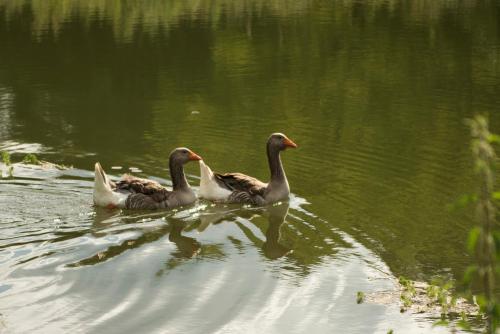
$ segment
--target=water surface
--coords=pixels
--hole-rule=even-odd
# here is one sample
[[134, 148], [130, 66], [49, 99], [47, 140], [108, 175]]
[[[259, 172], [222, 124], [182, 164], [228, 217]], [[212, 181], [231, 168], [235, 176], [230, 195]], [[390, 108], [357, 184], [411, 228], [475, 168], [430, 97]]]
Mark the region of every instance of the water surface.
[[[177, 2], [0, 0], [0, 150], [10, 151], [14, 161], [33, 151], [43, 159], [75, 167], [62, 171], [16, 166], [14, 178], [0, 181], [0, 308], [2, 324], [11, 332], [65, 332], [69, 328], [87, 332], [285, 332], [385, 332], [390, 328], [404, 333], [429, 331], [433, 319], [400, 313], [397, 305], [355, 305], [355, 292], [392, 289], [397, 275], [426, 280], [440, 274], [459, 279], [470, 260], [465, 251], [465, 240], [471, 224], [471, 210], [446, 210], [461, 194], [475, 191], [465, 118], [478, 112], [489, 113], [492, 129], [500, 133], [500, 119], [496, 114], [500, 102], [499, 7], [495, 1], [344, 1], [340, 2], [304, 1], [191, 1]], [[290, 202], [264, 209], [217, 205], [202, 201], [192, 206], [169, 212], [134, 212], [101, 210], [92, 206], [92, 163], [99, 160], [114, 177], [121, 173], [110, 166], [134, 167], [168, 185], [167, 155], [176, 146], [189, 146], [217, 171], [243, 171], [265, 180], [268, 176], [264, 145], [268, 134], [282, 130], [301, 146], [282, 155], [293, 194]], [[190, 184], [198, 185], [198, 166], [187, 166]]]

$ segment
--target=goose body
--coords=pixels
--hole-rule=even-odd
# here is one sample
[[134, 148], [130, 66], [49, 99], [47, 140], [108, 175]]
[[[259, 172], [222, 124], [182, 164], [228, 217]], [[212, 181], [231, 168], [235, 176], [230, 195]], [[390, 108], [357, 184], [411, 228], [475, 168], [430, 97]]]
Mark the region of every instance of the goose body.
[[242, 203], [256, 205], [265, 205], [282, 200], [288, 199], [290, 191], [288, 182], [281, 161], [279, 153], [289, 147], [294, 148], [298, 146], [281, 133], [274, 133], [269, 138], [267, 142], [267, 153], [269, 165], [271, 173], [271, 179], [267, 184], [253, 177], [240, 173], [227, 173], [223, 174], [215, 173], [201, 160], [199, 161], [200, 165], [200, 173], [201, 177], [200, 184], [199, 197], [214, 201], [232, 203]]
[[218, 182], [213, 172], [210, 167], [205, 164], [203, 160], [199, 161], [200, 167], [200, 175], [201, 177], [200, 182], [199, 195], [200, 197], [215, 201], [224, 201], [231, 195], [232, 191], [223, 185]]
[[202, 159], [187, 148], [178, 148], [171, 152], [169, 159], [170, 172], [174, 189], [170, 190], [155, 181], [125, 174], [120, 181], [116, 182], [111, 181], [98, 162], [95, 165], [95, 179], [93, 196], [94, 204], [98, 206], [113, 208], [138, 209], [152, 209], [171, 208], [190, 204], [196, 201], [196, 195], [190, 187], [185, 177], [183, 169], [183, 165], [189, 161]]
[[94, 204], [98, 206], [107, 207], [117, 207], [124, 208], [126, 199], [128, 196], [128, 194], [116, 191], [116, 184], [112, 182], [102, 168], [98, 161], [95, 165], [95, 175], [93, 197]]

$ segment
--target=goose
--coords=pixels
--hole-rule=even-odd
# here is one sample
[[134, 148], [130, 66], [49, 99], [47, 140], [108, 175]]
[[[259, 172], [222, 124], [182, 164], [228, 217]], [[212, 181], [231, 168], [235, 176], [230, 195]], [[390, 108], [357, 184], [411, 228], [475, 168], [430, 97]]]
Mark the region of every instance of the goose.
[[280, 133], [272, 133], [267, 141], [267, 154], [270, 170], [271, 177], [269, 183], [265, 183], [253, 177], [240, 173], [231, 173], [221, 174], [215, 173], [205, 164], [203, 160], [199, 160], [201, 177], [200, 182], [199, 197], [218, 202], [235, 203], [241, 203], [261, 206], [287, 199], [290, 192], [289, 186], [280, 157], [280, 152], [288, 148], [297, 148], [298, 146], [284, 134]]
[[190, 161], [201, 161], [202, 158], [187, 148], [182, 147], [174, 149], [170, 154], [169, 159], [169, 167], [173, 186], [173, 190], [168, 190], [157, 182], [149, 179], [140, 178], [125, 174], [120, 181], [115, 183], [109, 179], [98, 161], [95, 165], [95, 178], [93, 196], [94, 205], [110, 208], [141, 209], [152, 209], [171, 208], [190, 204], [196, 201], [196, 195], [190, 187], [184, 175], [183, 165]]

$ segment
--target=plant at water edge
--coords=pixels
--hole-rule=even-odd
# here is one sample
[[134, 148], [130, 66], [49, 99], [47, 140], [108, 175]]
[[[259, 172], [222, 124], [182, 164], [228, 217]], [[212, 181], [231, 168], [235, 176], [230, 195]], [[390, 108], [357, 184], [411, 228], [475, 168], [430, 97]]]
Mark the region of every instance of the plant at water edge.
[[10, 166], [11, 165], [10, 154], [8, 152], [2, 151], [1, 153], [2, 161], [6, 166]]
[[460, 319], [457, 321], [456, 326], [464, 330], [469, 331], [471, 330], [471, 325], [470, 325], [468, 320], [467, 315], [465, 312], [461, 312], [460, 315]]
[[[1, 155], [2, 161], [8, 168], [8, 177], [12, 178], [13, 176], [13, 172], [14, 168], [11, 163], [10, 154], [7, 152], [3, 151], [0, 153]], [[0, 178], [3, 177], [3, 174], [0, 170]]]
[[405, 312], [407, 308], [411, 307], [413, 303], [412, 297], [413, 298], [416, 294], [416, 290], [414, 284], [414, 282], [400, 275], [399, 279], [399, 283], [402, 287], [400, 298], [403, 304], [403, 307], [401, 308], [401, 312]]
[[365, 296], [365, 295], [362, 291], [358, 291], [357, 294], [357, 296], [356, 300], [357, 304], [359, 304], [363, 303]]
[[454, 285], [453, 281], [449, 280], [445, 280], [439, 277], [432, 280], [431, 284], [427, 287], [426, 291], [427, 295], [431, 302], [440, 306], [441, 310], [441, 319], [445, 320], [449, 313], [450, 309], [456, 305], [457, 297], [452, 292], [454, 289]]
[[24, 164], [28, 164], [39, 165], [40, 163], [40, 162], [35, 154], [28, 153], [23, 159], [22, 162]]
[[472, 138], [471, 145], [475, 168], [479, 183], [479, 189], [476, 203], [477, 220], [479, 224], [470, 231], [468, 242], [468, 247], [475, 257], [476, 264], [468, 268], [465, 274], [464, 280], [466, 284], [470, 284], [474, 278], [478, 278], [482, 291], [475, 297], [482, 313], [486, 316], [487, 322], [486, 333], [495, 333], [500, 321], [500, 309], [494, 294], [496, 273], [500, 270], [498, 263], [500, 247], [500, 232], [496, 226], [496, 209], [494, 201], [500, 199], [500, 193], [494, 191], [495, 179], [494, 167], [496, 158], [495, 150], [491, 144], [500, 143], [500, 136], [489, 133], [488, 120], [483, 116], [477, 115], [473, 119], [467, 120], [471, 133]]

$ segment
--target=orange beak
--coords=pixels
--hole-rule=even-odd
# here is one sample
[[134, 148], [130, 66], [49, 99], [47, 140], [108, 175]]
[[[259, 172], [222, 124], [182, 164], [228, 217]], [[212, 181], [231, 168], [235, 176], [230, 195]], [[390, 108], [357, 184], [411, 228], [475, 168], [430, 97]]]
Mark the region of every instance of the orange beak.
[[286, 147], [296, 148], [299, 146], [296, 144], [288, 138], [285, 138], [284, 141], [284, 143]]
[[193, 152], [191, 151], [189, 156], [189, 160], [192, 160], [197, 161], [202, 160], [202, 158]]

